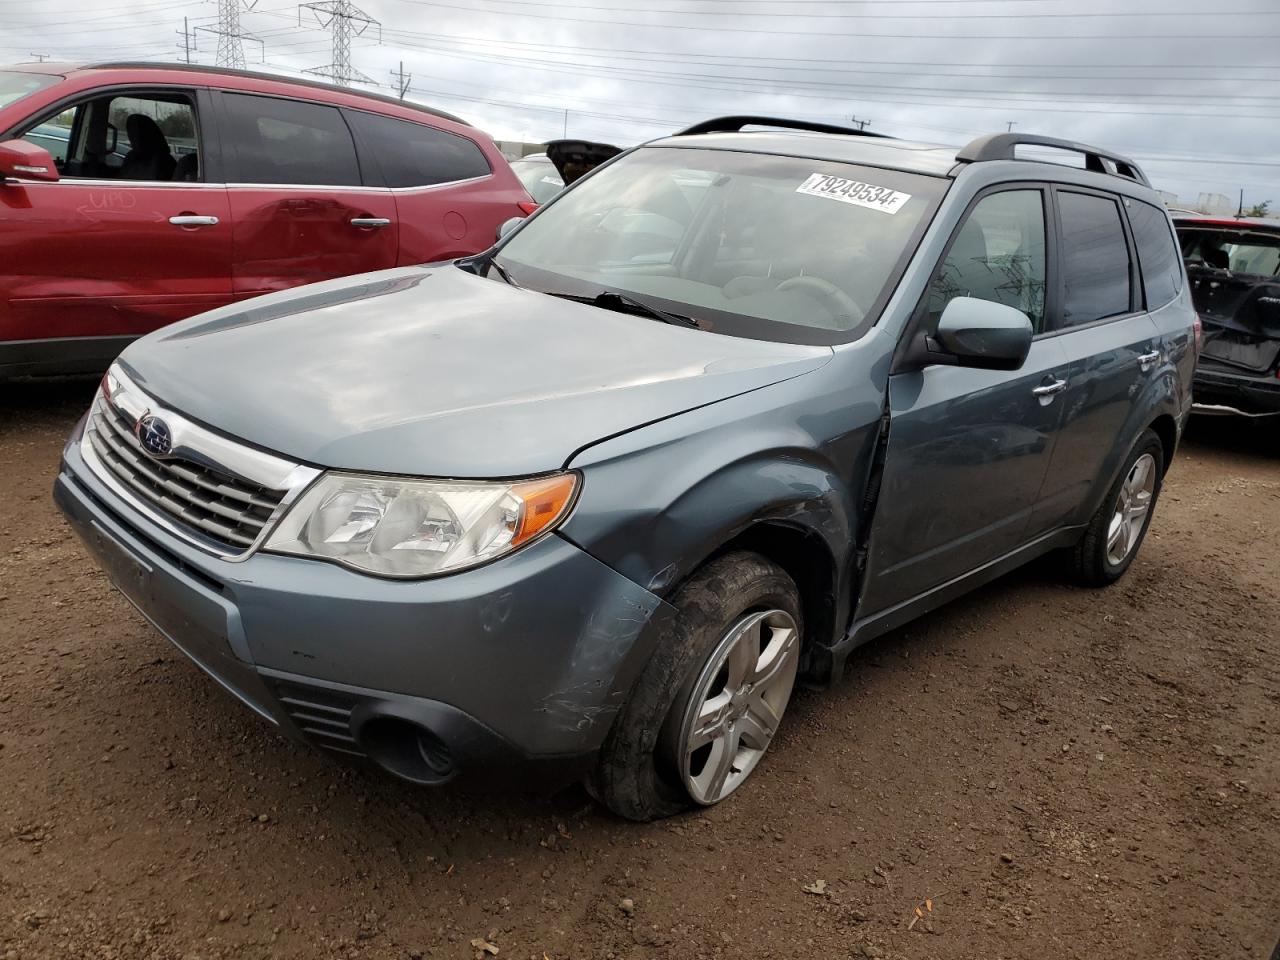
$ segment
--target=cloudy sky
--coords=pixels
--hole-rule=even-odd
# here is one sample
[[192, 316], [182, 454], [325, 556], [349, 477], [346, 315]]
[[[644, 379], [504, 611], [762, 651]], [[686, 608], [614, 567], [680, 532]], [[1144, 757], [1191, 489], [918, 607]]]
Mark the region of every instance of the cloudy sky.
[[[628, 145], [715, 115], [747, 112], [846, 122], [855, 117], [882, 133], [959, 145], [974, 135], [1007, 128], [1089, 141], [1130, 155], [1144, 165], [1156, 186], [1193, 200], [1201, 191], [1235, 195], [1243, 187], [1246, 204], [1280, 197], [1280, 0], [814, 0], [359, 0], [357, 7], [374, 21], [352, 43], [352, 65], [387, 90], [401, 61], [412, 78], [409, 96], [461, 115], [501, 139], [543, 140], [567, 134]], [[182, 59], [183, 16], [193, 28], [217, 25], [217, 0], [0, 0], [0, 63], [28, 60], [38, 53], [57, 60]], [[247, 61], [261, 69], [288, 72], [331, 63], [330, 38], [313, 15], [281, 0], [258, 0], [251, 10], [242, 0], [241, 29], [263, 41], [243, 43]], [[215, 63], [217, 37], [195, 30], [193, 62]]]

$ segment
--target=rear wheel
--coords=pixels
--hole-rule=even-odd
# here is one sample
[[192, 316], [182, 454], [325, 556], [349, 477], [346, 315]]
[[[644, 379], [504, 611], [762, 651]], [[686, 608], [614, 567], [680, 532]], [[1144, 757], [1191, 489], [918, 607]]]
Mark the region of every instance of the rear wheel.
[[669, 635], [664, 637], [609, 734], [590, 784], [591, 792], [615, 813], [633, 820], [649, 820], [673, 814], [692, 806], [716, 804], [740, 787], [754, 771], [771, 742], [791, 697], [799, 663], [802, 629], [799, 591], [783, 570], [757, 554], [740, 552], [717, 558], [692, 577], [672, 600], [678, 612]]
[[1132, 563], [1149, 527], [1161, 486], [1164, 454], [1162, 443], [1153, 431], [1146, 430], [1132, 450], [1120, 475], [1092, 519], [1083, 538], [1072, 553], [1072, 568], [1075, 579], [1087, 586], [1105, 586], [1118, 580]]

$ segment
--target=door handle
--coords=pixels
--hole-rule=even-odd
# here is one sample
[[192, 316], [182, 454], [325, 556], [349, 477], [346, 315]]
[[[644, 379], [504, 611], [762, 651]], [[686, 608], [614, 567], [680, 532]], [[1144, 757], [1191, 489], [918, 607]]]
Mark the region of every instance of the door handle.
[[349, 221], [351, 225], [360, 228], [379, 228], [389, 226], [391, 222], [390, 218], [367, 217], [354, 218]]
[[1158, 350], [1137, 356], [1137, 360], [1142, 371], [1146, 371], [1160, 359], [1160, 354]]
[[170, 217], [168, 222], [172, 225], [183, 227], [210, 226], [216, 226], [219, 222], [219, 218], [215, 216], [184, 215]]
[[1042, 399], [1051, 398], [1064, 391], [1067, 387], [1067, 381], [1059, 379], [1047, 384], [1043, 384], [1032, 389], [1032, 394], [1038, 398]]

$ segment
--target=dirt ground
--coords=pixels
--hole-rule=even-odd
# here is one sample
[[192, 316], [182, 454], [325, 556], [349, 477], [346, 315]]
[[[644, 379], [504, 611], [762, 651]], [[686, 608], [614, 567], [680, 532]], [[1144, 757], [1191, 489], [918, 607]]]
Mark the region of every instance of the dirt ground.
[[[56, 514], [48, 493], [63, 439], [88, 400], [90, 384], [0, 387], [0, 794], [0, 958], [471, 958], [482, 940], [501, 958], [576, 960], [591, 958], [1268, 958], [1280, 920], [1280, 436], [1214, 420], [1195, 424], [1170, 477], [1141, 557], [1121, 584], [1100, 593], [1064, 586], [1044, 563], [1014, 575], [861, 650], [834, 690], [800, 695], [763, 767], [739, 796], [709, 811], [642, 827], [612, 819], [576, 788], [548, 798], [428, 792], [334, 762], [279, 737], [191, 666], [116, 595]], [[929, 897], [934, 908], [912, 927], [915, 906]]]

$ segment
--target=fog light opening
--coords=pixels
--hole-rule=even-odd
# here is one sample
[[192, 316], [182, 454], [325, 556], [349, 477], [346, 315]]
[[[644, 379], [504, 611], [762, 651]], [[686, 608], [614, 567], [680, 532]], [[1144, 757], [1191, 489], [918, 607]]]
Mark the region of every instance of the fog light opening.
[[410, 721], [395, 717], [384, 716], [371, 719], [361, 727], [358, 739], [366, 754], [382, 768], [399, 777], [415, 783], [431, 785], [443, 783], [452, 778], [457, 769], [450, 750], [441, 738], [428, 729]]

